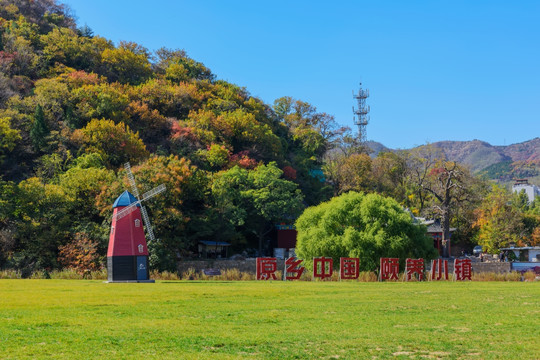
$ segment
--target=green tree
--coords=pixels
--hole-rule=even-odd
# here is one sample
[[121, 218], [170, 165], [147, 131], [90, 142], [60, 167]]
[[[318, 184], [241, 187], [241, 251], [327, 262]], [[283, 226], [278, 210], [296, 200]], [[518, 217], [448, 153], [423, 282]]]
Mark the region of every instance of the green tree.
[[158, 59], [157, 68], [165, 72], [165, 78], [174, 82], [187, 81], [194, 79], [199, 80], [213, 80], [214, 76], [209, 69], [205, 67], [202, 63], [196, 61], [188, 57], [185, 51], [181, 50], [173, 50], [162, 48], [156, 51]]
[[65, 194], [59, 185], [44, 184], [37, 178], [30, 178], [19, 183], [14, 201], [16, 211], [14, 219], [16, 223], [17, 231], [15, 248], [11, 262], [15, 267], [29, 271], [48, 268], [57, 268], [58, 247], [65, 244], [68, 238], [69, 228], [72, 218], [69, 211], [71, 199]]
[[15, 219], [16, 219], [16, 199], [18, 195], [17, 192], [17, 185], [12, 182], [5, 182], [0, 179], [0, 267], [3, 267], [6, 261], [13, 256], [13, 253], [15, 249], [17, 232]]
[[97, 84], [86, 84], [77, 88], [72, 90], [71, 100], [73, 109], [73, 113], [70, 120], [70, 125], [76, 128], [84, 127], [91, 119], [100, 118], [104, 118], [112, 120], [116, 123], [122, 122], [127, 123], [130, 119], [126, 112], [129, 104], [129, 99], [124, 87], [117, 83], [110, 84], [106, 83], [101, 83]]
[[337, 263], [340, 257], [356, 257], [360, 259], [360, 271], [373, 271], [377, 269], [380, 257], [399, 257], [403, 265], [405, 258], [420, 258], [431, 259], [436, 257], [437, 253], [433, 246], [431, 238], [427, 236], [425, 227], [415, 224], [409, 213], [403, 210], [395, 200], [376, 194], [368, 194], [353, 192], [349, 192], [317, 206], [307, 208], [297, 221], [296, 226], [298, 233], [296, 251], [298, 256], [304, 259], [310, 265], [313, 257], [325, 256], [330, 257]]
[[34, 120], [30, 132], [30, 137], [35, 150], [40, 152], [47, 144], [47, 137], [50, 132], [46, 122], [44, 114], [43, 109], [41, 105], [37, 105], [34, 115]]
[[[92, 39], [78, 35], [74, 30], [67, 28], [60, 28], [56, 27], [50, 32], [41, 36], [41, 40], [43, 47], [42, 66], [46, 68], [53, 65], [57, 62], [79, 70], [91, 70], [95, 69], [100, 59], [100, 52], [105, 50], [101, 48], [100, 43]], [[110, 44], [108, 47], [113, 48]]]
[[231, 221], [234, 225], [243, 226], [245, 230], [256, 235], [260, 255], [263, 253], [263, 245], [265, 236], [272, 230], [275, 223], [295, 219], [301, 210], [303, 197], [296, 184], [282, 178], [283, 171], [278, 168], [275, 163], [271, 162], [267, 165], [261, 165], [253, 170], [247, 170], [236, 166], [231, 169], [216, 175], [212, 185], [212, 193], [215, 200], [216, 207], [222, 211], [225, 218]]

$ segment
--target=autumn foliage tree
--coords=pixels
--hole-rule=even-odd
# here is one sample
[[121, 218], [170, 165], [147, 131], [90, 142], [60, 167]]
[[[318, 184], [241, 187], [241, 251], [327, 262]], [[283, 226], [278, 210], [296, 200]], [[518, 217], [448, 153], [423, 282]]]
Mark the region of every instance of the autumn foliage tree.
[[75, 131], [73, 135], [74, 141], [80, 145], [80, 151], [83, 153], [95, 153], [100, 154], [107, 165], [111, 167], [118, 167], [126, 162], [131, 161], [136, 163], [149, 155], [144, 144], [137, 133], [132, 132], [129, 127], [122, 123], [115, 124], [112, 120], [101, 119], [103, 120], [93, 119], [85, 128]]
[[59, 247], [59, 255], [58, 260], [64, 267], [76, 270], [80, 275], [87, 275], [91, 272], [101, 269], [102, 265], [100, 260], [100, 256], [97, 250], [98, 244], [86, 237], [84, 233], [77, 233], [72, 241], [65, 245]]
[[5, 156], [14, 149], [16, 144], [22, 139], [19, 131], [15, 129], [11, 128], [11, 117], [0, 117], [0, 165], [4, 156]]
[[151, 65], [148, 59], [149, 55], [147, 49], [137, 44], [129, 42], [121, 42], [118, 48], [106, 49], [101, 53], [102, 63], [107, 77], [112, 81], [119, 81], [120, 83], [139, 84], [143, 82], [152, 75]]
[[517, 243], [520, 238], [523, 228], [521, 214], [510, 204], [511, 200], [511, 195], [504, 189], [498, 186], [494, 185], [489, 193], [480, 206], [476, 211], [476, 219], [475, 226], [479, 227], [478, 238], [478, 243], [484, 247], [487, 252], [494, 254], [498, 252], [500, 247], [507, 247], [512, 242]]

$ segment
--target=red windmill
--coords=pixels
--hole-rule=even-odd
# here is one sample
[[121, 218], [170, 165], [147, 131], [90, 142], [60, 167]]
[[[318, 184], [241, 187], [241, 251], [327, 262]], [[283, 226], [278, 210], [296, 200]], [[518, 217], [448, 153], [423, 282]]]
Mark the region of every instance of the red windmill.
[[126, 190], [116, 200], [113, 205], [113, 213], [107, 258], [108, 282], [154, 282], [149, 279], [148, 262], [148, 250], [145, 236], [143, 228], [143, 223], [146, 230], [148, 237], [151, 241], [155, 240], [152, 228], [145, 208], [140, 204], [143, 202], [166, 190], [165, 185], [161, 185], [145, 193], [140, 198], [129, 163], [125, 163], [125, 167], [134, 195]]

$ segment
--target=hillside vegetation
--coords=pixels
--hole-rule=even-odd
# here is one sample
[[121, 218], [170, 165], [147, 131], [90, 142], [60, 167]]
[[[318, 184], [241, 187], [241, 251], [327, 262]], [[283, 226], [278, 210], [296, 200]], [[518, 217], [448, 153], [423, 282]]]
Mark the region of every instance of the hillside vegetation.
[[133, 42], [114, 43], [93, 33], [89, 27], [78, 28], [63, 6], [52, 0], [24, 1], [2, 0], [0, 10], [0, 226], [2, 252], [0, 262], [22, 268], [54, 268], [62, 265], [61, 252], [68, 254], [91, 244], [96, 254], [103, 256], [107, 245], [112, 202], [129, 185], [122, 167], [125, 162], [131, 162], [140, 190], [144, 192], [163, 182], [169, 190], [149, 205], [152, 220], [162, 241], [155, 245], [153, 266], [173, 268], [178, 256], [189, 256], [199, 240], [220, 239], [231, 241], [235, 250], [270, 246], [265, 239], [275, 222], [292, 222], [303, 207], [328, 198], [332, 193], [331, 188], [312, 175], [322, 167], [322, 156], [347, 129], [339, 128], [332, 116], [319, 112], [310, 104], [287, 97], [277, 99], [273, 107], [250, 95], [246, 89], [219, 79], [204, 65], [189, 57], [184, 50], [159, 49], [153, 52]]
[[[466, 168], [450, 161], [430, 147], [410, 153], [383, 152], [373, 159], [349, 128], [340, 126], [331, 115], [319, 112], [312, 104], [285, 96], [270, 105], [251, 95], [247, 89], [220, 79], [203, 64], [190, 57], [184, 50], [163, 48], [152, 51], [134, 42], [114, 43], [96, 34], [87, 26], [79, 27], [63, 6], [54, 0], [0, 0], [0, 267], [21, 269], [26, 277], [38, 269], [53, 269], [68, 267], [90, 270], [102, 267], [108, 241], [113, 202], [129, 185], [123, 164], [130, 161], [141, 194], [163, 183], [168, 190], [146, 204], [159, 241], [149, 243], [151, 268], [161, 270], [175, 270], [178, 259], [197, 256], [197, 245], [200, 240], [228, 241], [232, 244], [230, 253], [270, 254], [275, 225], [281, 223], [293, 224], [305, 208], [350, 191], [379, 194], [392, 198], [415, 214], [446, 219], [445, 226], [459, 226], [454, 239], [470, 246], [482, 225], [477, 225], [475, 211], [489, 191], [488, 186], [472, 176]], [[439, 185], [444, 177], [458, 175], [454, 180], [467, 189], [468, 203], [457, 203], [459, 192], [441, 202]], [[540, 239], [540, 219], [532, 214], [526, 225], [513, 230], [506, 241]], [[516, 224], [523, 224], [522, 211], [536, 211], [533, 204], [520, 208]], [[538, 226], [538, 236], [529, 239]]]
[[[540, 138], [538, 137], [531, 140], [520, 143], [503, 146], [494, 146], [486, 142], [478, 140], [466, 141], [441, 141], [430, 144], [441, 151], [448, 160], [455, 161], [468, 166], [473, 172], [479, 174], [487, 179], [498, 180], [504, 183], [510, 182], [516, 178], [533, 178], [532, 181], [540, 180], [540, 178], [535, 178], [540, 175]], [[389, 149], [382, 144], [372, 141], [367, 144], [371, 150], [372, 156], [377, 156], [380, 152], [395, 151]]]

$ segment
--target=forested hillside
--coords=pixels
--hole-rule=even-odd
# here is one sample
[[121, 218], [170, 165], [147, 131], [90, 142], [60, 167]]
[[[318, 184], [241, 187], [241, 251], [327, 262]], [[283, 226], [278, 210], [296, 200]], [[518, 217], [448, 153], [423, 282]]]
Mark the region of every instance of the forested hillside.
[[2, 262], [8, 261], [19, 267], [60, 267], [59, 250], [90, 243], [98, 254], [104, 254], [107, 243], [112, 202], [128, 186], [122, 164], [130, 161], [142, 192], [164, 182], [169, 190], [149, 205], [156, 232], [162, 240], [154, 253], [159, 255], [159, 266], [173, 268], [176, 257], [190, 254], [200, 239], [222, 239], [231, 241], [234, 249], [255, 248], [276, 222], [292, 222], [304, 206], [319, 202], [332, 194], [331, 189], [313, 174], [321, 169], [323, 154], [346, 129], [339, 129], [332, 116], [318, 112], [309, 104], [286, 97], [277, 100], [274, 108], [251, 96], [246, 89], [218, 79], [207, 67], [191, 58], [182, 50], [161, 49], [152, 52], [133, 42], [114, 43], [93, 33], [89, 27], [78, 28], [63, 6], [52, 0], [0, 2], [0, 138]]
[[[494, 146], [486, 142], [478, 140], [466, 141], [441, 141], [432, 143], [431, 146], [440, 150], [447, 160], [455, 161], [467, 166], [475, 173], [487, 179], [495, 180], [508, 185], [516, 178], [529, 178], [534, 182], [540, 183], [540, 138], [537, 137], [531, 140], [520, 143], [503, 146]], [[395, 151], [387, 148], [382, 144], [372, 141], [366, 143], [371, 150], [372, 157], [377, 156], [380, 152], [391, 151]]]
[[[476, 232], [474, 211], [488, 188], [457, 164], [450, 165], [435, 151], [427, 149], [413, 153], [382, 153], [372, 160], [350, 129], [339, 126], [332, 116], [318, 111], [313, 105], [285, 96], [270, 105], [250, 95], [247, 89], [222, 80], [209, 69], [182, 50], [160, 49], [152, 51], [132, 42], [113, 43], [93, 32], [88, 26], [79, 27], [63, 6], [54, 0], [0, 0], [0, 267], [11, 267], [31, 272], [37, 269], [53, 269], [84, 262], [86, 267], [101, 267], [107, 248], [113, 200], [130, 187], [122, 164], [130, 162], [141, 193], [163, 183], [168, 191], [149, 202], [148, 209], [159, 241], [149, 244], [152, 268], [174, 270], [178, 259], [195, 256], [199, 240], [221, 240], [230, 242], [232, 252], [269, 253], [272, 230], [277, 223], [293, 223], [304, 208], [348, 191], [376, 192], [393, 198], [416, 214], [438, 216], [437, 180], [449, 175], [447, 169], [459, 169], [459, 181], [468, 186], [472, 201], [445, 216], [461, 228], [456, 237], [470, 242]], [[535, 229], [536, 223], [531, 224], [528, 234]]]

